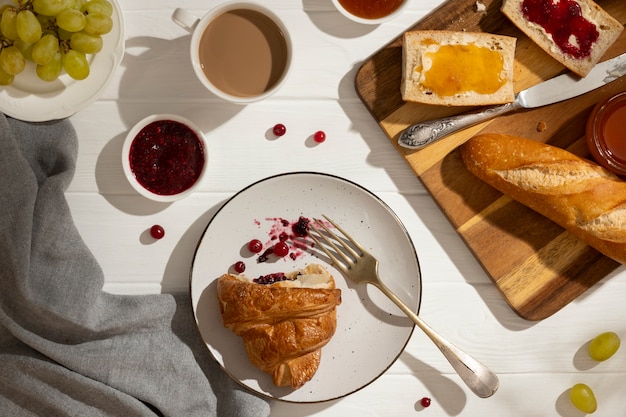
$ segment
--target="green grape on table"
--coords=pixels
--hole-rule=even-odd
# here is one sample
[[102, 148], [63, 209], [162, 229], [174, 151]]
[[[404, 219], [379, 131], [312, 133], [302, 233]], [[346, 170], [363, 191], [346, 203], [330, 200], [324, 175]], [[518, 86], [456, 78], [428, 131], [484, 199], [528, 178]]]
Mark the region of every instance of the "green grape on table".
[[573, 405], [578, 409], [583, 412], [590, 414], [597, 410], [597, 401], [593, 392], [590, 387], [585, 384], [579, 383], [573, 386], [570, 390], [570, 399]]
[[70, 47], [75, 50], [84, 54], [95, 54], [101, 51], [103, 44], [103, 40], [101, 36], [95, 35], [91, 35], [87, 33], [83, 32], [79, 32], [72, 34], [70, 40]]
[[112, 18], [101, 13], [90, 13], [86, 15], [86, 24], [83, 30], [88, 33], [95, 35], [103, 35], [108, 33], [111, 31], [113, 24]]
[[33, 45], [31, 52], [31, 60], [39, 65], [45, 65], [50, 62], [59, 49], [59, 41], [55, 34], [46, 34]]
[[0, 85], [5, 86], [11, 85], [14, 79], [14, 75], [9, 74], [6, 72], [0, 67]]
[[56, 15], [56, 24], [61, 28], [69, 32], [77, 32], [82, 31], [86, 24], [86, 18], [84, 14], [77, 10], [73, 9], [65, 9]]
[[43, 32], [41, 25], [39, 21], [33, 12], [29, 10], [22, 10], [17, 14], [16, 21], [16, 25], [17, 33], [19, 38], [26, 42], [33, 43], [37, 41], [41, 38]]
[[32, 5], [34, 12], [42, 15], [49, 16], [55, 16], [62, 11], [70, 7], [71, 5], [70, 1], [66, 0], [33, 0]]
[[3, 48], [0, 52], [0, 68], [8, 74], [13, 76], [19, 74], [24, 70], [25, 66], [25, 59], [19, 49], [15, 46], [9, 46]]
[[44, 81], [52, 82], [58, 79], [63, 69], [62, 57], [60, 52], [57, 52], [51, 61], [45, 65], [36, 65], [36, 73], [39, 78]]
[[8, 7], [3, 10], [2, 15], [0, 19], [0, 31], [5, 38], [13, 41], [18, 39], [18, 34], [16, 25], [17, 15], [17, 10], [13, 7]]
[[[107, 0], [95, 0], [85, 1], [83, 0], [84, 5], [79, 9], [83, 12], [87, 14], [97, 13], [101, 13], [110, 17], [113, 13], [113, 7], [111, 3]], [[77, 3], [81, 0], [76, 0]]]
[[597, 361], [604, 361], [608, 359], [616, 353], [620, 346], [620, 338], [615, 332], [604, 332], [593, 339], [589, 344], [588, 351], [591, 358]]
[[62, 55], [63, 67], [68, 75], [74, 79], [78, 80], [82, 80], [88, 77], [90, 71], [89, 64], [87, 60], [85, 55], [77, 51], [70, 49]]

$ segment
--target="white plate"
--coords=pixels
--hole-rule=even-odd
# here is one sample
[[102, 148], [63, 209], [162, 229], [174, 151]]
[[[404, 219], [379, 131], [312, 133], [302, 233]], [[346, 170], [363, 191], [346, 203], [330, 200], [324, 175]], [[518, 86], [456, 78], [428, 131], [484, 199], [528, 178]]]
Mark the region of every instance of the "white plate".
[[[39, 122], [59, 119], [67, 117], [84, 108], [96, 100], [111, 80], [124, 54], [124, 24], [121, 9], [117, 0], [109, 0], [113, 6], [113, 27], [110, 33], [103, 36], [103, 49], [97, 54], [89, 56], [90, 66], [90, 75], [84, 80], [78, 81], [73, 79], [64, 73], [56, 81], [50, 82], [43, 81], [38, 78], [35, 71], [35, 64], [28, 60], [25, 70], [16, 76], [11, 86], [0, 86], [0, 111], [7, 115], [20, 120], [32, 122]], [[0, 5], [13, 2], [7, 0], [0, 0]]]
[[[411, 239], [398, 218], [387, 205], [373, 194], [356, 184], [342, 178], [311, 172], [281, 174], [265, 179], [246, 187], [224, 204], [209, 223], [197, 247], [191, 271], [191, 300], [199, 330], [210, 352], [229, 375], [251, 390], [268, 397], [293, 402], [321, 402], [345, 396], [363, 388], [384, 373], [400, 355], [412, 334], [414, 325], [394, 304], [372, 286], [356, 286], [343, 277], [340, 272], [327, 263], [328, 259], [314, 247], [303, 250], [292, 247], [291, 255], [281, 258], [271, 257], [266, 263], [256, 263], [257, 256], [248, 252], [247, 243], [252, 239], [260, 239], [267, 248], [281, 231], [291, 231], [280, 221], [296, 222], [300, 216], [309, 218], [327, 214], [379, 259], [379, 273], [388, 286], [417, 313], [422, 292], [418, 259]], [[246, 265], [246, 275], [253, 278], [273, 272], [288, 272], [318, 262], [328, 268], [342, 292], [342, 303], [337, 309], [337, 330], [330, 342], [322, 350], [321, 364], [312, 380], [297, 390], [274, 387], [270, 376], [257, 369], [249, 362], [241, 339], [223, 326], [216, 297], [216, 280], [223, 274], [232, 270], [232, 265], [241, 259]]]

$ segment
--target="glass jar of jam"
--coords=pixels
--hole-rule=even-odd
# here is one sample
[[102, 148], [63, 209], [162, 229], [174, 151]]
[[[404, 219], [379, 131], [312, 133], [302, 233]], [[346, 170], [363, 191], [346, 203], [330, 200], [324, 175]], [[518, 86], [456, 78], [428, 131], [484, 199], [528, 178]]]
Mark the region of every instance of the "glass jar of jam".
[[587, 123], [586, 132], [587, 145], [591, 154], [597, 163], [617, 174], [622, 176], [626, 176], [626, 91], [613, 96], [608, 99], [597, 104], [590, 115]]

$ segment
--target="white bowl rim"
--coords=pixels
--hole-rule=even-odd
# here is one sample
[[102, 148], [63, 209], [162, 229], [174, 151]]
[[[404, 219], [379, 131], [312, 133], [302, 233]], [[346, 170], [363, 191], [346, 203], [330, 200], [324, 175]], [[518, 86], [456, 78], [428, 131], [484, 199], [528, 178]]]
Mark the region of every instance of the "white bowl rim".
[[400, 4], [398, 8], [388, 15], [380, 18], [374, 19], [369, 19], [360, 17], [353, 14], [349, 12], [340, 4], [339, 0], [332, 0], [333, 4], [340, 13], [349, 19], [355, 22], [364, 24], [373, 25], [378, 25], [392, 20], [402, 14], [409, 4], [409, 0], [405, 0]]
[[[126, 178], [130, 184], [140, 195], [157, 202], [173, 202], [189, 195], [194, 192], [202, 181], [207, 171], [208, 159], [207, 142], [205, 136], [195, 123], [185, 117], [179, 115], [166, 113], [161, 113], [148, 116], [136, 123], [128, 132], [123, 145], [121, 154], [123, 171]], [[130, 167], [130, 163], [129, 159], [131, 146], [133, 141], [139, 132], [146, 126], [153, 122], [163, 120], [170, 120], [184, 124], [194, 132], [202, 144], [204, 157], [204, 165], [197, 180], [187, 189], [177, 194], [167, 195], [162, 195], [151, 192], [142, 186], [137, 180]]]

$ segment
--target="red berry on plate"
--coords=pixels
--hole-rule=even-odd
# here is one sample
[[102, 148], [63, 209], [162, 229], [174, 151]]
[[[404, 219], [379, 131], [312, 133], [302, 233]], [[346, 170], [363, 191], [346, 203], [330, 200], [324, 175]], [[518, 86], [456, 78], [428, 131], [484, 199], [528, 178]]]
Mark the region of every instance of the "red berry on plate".
[[279, 137], [283, 136], [286, 132], [286, 128], [284, 124], [278, 123], [273, 128], [273, 132], [275, 136]]
[[282, 257], [286, 256], [289, 252], [289, 247], [286, 242], [280, 241], [274, 245], [273, 251], [277, 256]]
[[245, 263], [241, 261], [237, 261], [233, 266], [235, 271], [240, 274], [244, 272], [246, 268]]
[[248, 249], [253, 253], [258, 253], [262, 250], [263, 246], [262, 242], [260, 240], [256, 239], [252, 239], [248, 244]]
[[320, 130], [320, 131], [315, 132], [314, 137], [313, 137], [315, 142], [320, 143], [324, 142], [326, 138], [326, 136], [325, 132], [324, 132]]
[[165, 233], [163, 227], [159, 225], [153, 225], [150, 230], [150, 235], [155, 239], [159, 239], [163, 238]]
[[431, 404], [431, 399], [427, 397], [423, 397], [420, 401], [421, 406], [425, 408], [430, 406]]

